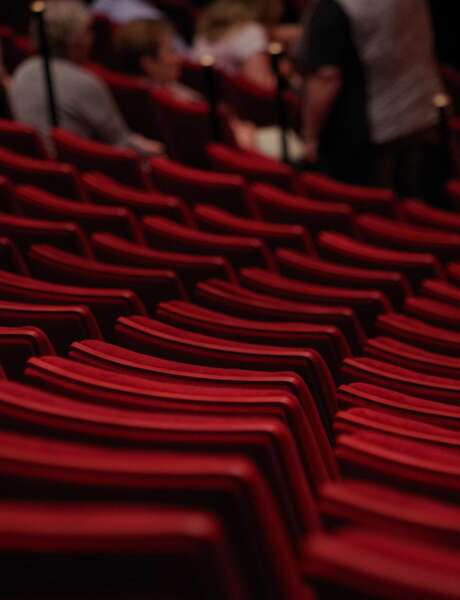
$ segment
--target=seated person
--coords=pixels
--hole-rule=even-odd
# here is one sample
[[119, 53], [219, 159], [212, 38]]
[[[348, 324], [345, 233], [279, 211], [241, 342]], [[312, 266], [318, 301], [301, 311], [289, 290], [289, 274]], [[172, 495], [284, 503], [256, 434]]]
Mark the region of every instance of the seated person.
[[[51, 69], [57, 106], [59, 127], [85, 138], [118, 146], [131, 148], [146, 154], [155, 154], [162, 151], [162, 145], [130, 131], [123, 119], [108, 89], [99, 78], [85, 70], [81, 65], [86, 62], [91, 47], [90, 18], [89, 12], [83, 3], [77, 0], [49, 0], [44, 15], [51, 57]], [[46, 139], [51, 127], [48, 109], [48, 100], [41, 56], [33, 56], [25, 61], [18, 67], [13, 75], [9, 88], [10, 101], [13, 114], [17, 120], [35, 127]]]
[[[147, 21], [132, 22], [117, 28], [114, 39], [114, 67], [125, 74], [140, 77], [149, 82], [152, 87], [166, 89], [178, 99], [187, 102], [200, 101], [204, 100], [198, 92], [179, 83], [181, 67], [181, 59], [174, 47], [173, 40], [173, 30], [167, 21]], [[257, 151], [275, 158], [279, 158], [280, 152], [267, 147], [265, 141], [269, 139], [269, 145], [273, 147], [273, 137], [278, 138], [277, 134], [278, 128], [256, 128], [253, 124], [246, 121], [242, 121], [227, 111], [225, 124], [230, 131], [238, 146], [244, 149]], [[294, 135], [291, 131], [290, 138]]]
[[267, 53], [269, 42], [269, 28], [279, 22], [282, 12], [282, 6], [280, 0], [218, 0], [204, 10], [198, 22], [197, 32], [192, 51], [192, 57], [198, 60], [204, 55], [209, 54], [213, 55], [217, 66], [231, 74], [243, 75], [248, 79], [263, 87], [273, 87], [275, 82]]

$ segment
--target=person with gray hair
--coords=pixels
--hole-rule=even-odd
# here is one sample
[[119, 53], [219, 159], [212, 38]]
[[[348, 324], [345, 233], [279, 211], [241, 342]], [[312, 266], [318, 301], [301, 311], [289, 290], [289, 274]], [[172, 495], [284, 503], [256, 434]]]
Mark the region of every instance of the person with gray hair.
[[[130, 147], [144, 154], [156, 154], [162, 152], [162, 145], [130, 131], [120, 113], [107, 87], [98, 77], [84, 69], [82, 65], [87, 61], [92, 41], [89, 10], [80, 0], [48, 0], [44, 16], [51, 57], [51, 71], [54, 84], [59, 126], [64, 129], [85, 138], [123, 147]], [[42, 57], [34, 56], [21, 63], [13, 75], [9, 90], [10, 102], [15, 119], [35, 127], [47, 139], [51, 127], [48, 110], [46, 86], [43, 73]]]

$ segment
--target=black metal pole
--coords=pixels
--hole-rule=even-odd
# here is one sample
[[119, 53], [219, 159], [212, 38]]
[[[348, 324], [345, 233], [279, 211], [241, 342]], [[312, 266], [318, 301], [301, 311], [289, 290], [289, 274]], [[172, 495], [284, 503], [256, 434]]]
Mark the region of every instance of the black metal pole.
[[212, 136], [213, 140], [216, 142], [220, 141], [220, 129], [219, 114], [217, 93], [216, 84], [216, 76], [214, 66], [214, 57], [208, 54], [201, 57], [200, 63], [203, 68], [204, 72], [206, 88], [206, 92], [209, 105]]
[[444, 186], [446, 181], [452, 177], [453, 171], [451, 141], [451, 135], [449, 125], [449, 121], [452, 114], [451, 98], [446, 94], [440, 93], [433, 98], [433, 104], [438, 111], [439, 121], [439, 126], [441, 139], [440, 160], [438, 178], [438, 185], [432, 194], [437, 204], [445, 208], [449, 207], [449, 201], [444, 195]]
[[281, 44], [277, 42], [272, 42], [269, 47], [269, 52], [271, 59], [272, 68], [276, 78], [276, 102], [278, 122], [280, 129], [280, 136], [283, 162], [290, 165], [290, 160], [288, 144], [288, 122], [286, 108], [284, 100], [285, 81], [281, 73], [279, 63], [283, 53], [283, 48]]
[[44, 19], [44, 15], [46, 8], [46, 2], [42, 1], [37, 1], [32, 3], [30, 8], [32, 16], [35, 19], [37, 28], [40, 45], [40, 52], [42, 56], [45, 80], [47, 92], [49, 116], [51, 127], [58, 127], [59, 124], [54, 89], [50, 65], [50, 55], [46, 29]]

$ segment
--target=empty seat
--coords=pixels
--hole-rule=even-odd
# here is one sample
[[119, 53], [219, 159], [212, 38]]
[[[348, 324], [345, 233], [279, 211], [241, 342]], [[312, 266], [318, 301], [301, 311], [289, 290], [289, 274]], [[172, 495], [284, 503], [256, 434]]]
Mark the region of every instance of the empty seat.
[[[56, 502], [51, 505], [41, 502], [9, 501], [0, 503], [0, 551], [6, 568], [2, 587], [9, 597], [31, 597], [39, 593], [49, 597], [66, 597], [71, 581], [73, 592], [81, 597], [109, 594], [125, 598], [152, 594], [189, 600], [221, 598], [243, 600], [247, 598], [247, 586], [240, 573], [223, 523], [211, 512], [188, 508], [109, 503]], [[28, 577], [17, 578], [17, 574], [27, 569]], [[21, 550], [16, 542], [21, 539]]]
[[237, 214], [248, 214], [249, 210], [246, 198], [245, 180], [240, 176], [193, 168], [179, 163], [164, 157], [155, 158], [150, 161], [151, 177], [154, 185], [164, 193], [174, 195], [184, 199], [191, 205], [199, 203], [213, 204]]
[[27, 125], [10, 120], [6, 120], [0, 119], [0, 145], [21, 155], [25, 155], [33, 158], [44, 159], [49, 159], [49, 155], [41, 139], [34, 128]]
[[438, 352], [453, 356], [460, 357], [460, 332], [427, 324], [423, 321], [397, 313], [390, 313], [392, 314], [379, 316], [377, 321], [376, 328], [379, 334], [389, 336], [434, 352]]
[[14, 153], [3, 148], [0, 148], [0, 174], [8, 176], [13, 181], [18, 184], [24, 184], [33, 185], [50, 192], [65, 197], [80, 200], [84, 197], [84, 194], [78, 174], [73, 166], [49, 160], [41, 160]]
[[245, 151], [222, 144], [209, 144], [207, 147], [207, 154], [213, 168], [221, 172], [226, 172], [242, 176], [249, 182], [262, 182], [276, 186], [288, 191], [292, 189], [295, 176], [295, 172], [288, 166], [280, 162], [254, 152]]
[[399, 209], [401, 216], [409, 222], [414, 224], [453, 232], [460, 233], [460, 217], [453, 212], [437, 208], [430, 206], [423, 202], [415, 199], [411, 199], [403, 202]]
[[253, 265], [262, 266], [273, 270], [277, 269], [273, 255], [265, 243], [257, 238], [209, 233], [200, 231], [177, 223], [161, 217], [144, 217], [143, 221], [146, 237], [151, 246], [161, 250], [188, 252], [196, 254], [224, 256], [230, 260], [235, 267], [239, 267]]
[[56, 282], [80, 285], [91, 287], [129, 288], [136, 292], [148, 308], [152, 309], [158, 301], [169, 299], [186, 299], [187, 295], [181, 283], [172, 271], [132, 267], [116, 266], [90, 259], [82, 258], [47, 245], [36, 245], [31, 248], [29, 255], [32, 271], [35, 276]]
[[20, 252], [15, 243], [13, 243], [8, 237], [0, 237], [0, 269], [24, 275], [28, 275], [28, 269]]
[[92, 243], [96, 256], [101, 260], [116, 264], [161, 269], [172, 269], [179, 275], [182, 282], [192, 291], [196, 283], [209, 277], [220, 277], [233, 283], [237, 283], [237, 276], [233, 268], [226, 258], [219, 256], [206, 256], [156, 250], [134, 243], [110, 234], [100, 233], [92, 235]]
[[189, 362], [201, 362], [214, 366], [230, 366], [240, 368], [253, 367], [268, 371], [290, 370], [294, 371], [304, 378], [313, 393], [325, 427], [330, 430], [330, 419], [335, 411], [335, 390], [332, 378], [326, 365], [319, 355], [314, 351], [300, 348], [278, 347], [236, 342], [189, 332], [154, 320], [142, 317], [120, 318], [116, 327], [117, 338], [121, 344], [136, 351], [147, 352], [154, 350], [157, 355], [167, 358], [175, 358]]
[[331, 523], [334, 527], [348, 525], [358, 526], [362, 529], [385, 532], [385, 536], [401, 535], [407, 539], [438, 543], [458, 549], [460, 529], [458, 525], [459, 508], [453, 504], [417, 494], [405, 492], [391, 487], [364, 481], [348, 480], [337, 482], [330, 482], [323, 487], [319, 507], [326, 524]]
[[444, 428], [448, 430], [460, 431], [460, 408], [454, 404], [450, 404], [426, 399], [409, 394], [396, 391], [389, 388], [360, 382], [339, 386], [337, 394], [340, 408], [344, 409], [362, 407], [389, 414], [403, 416], [414, 421], [426, 423]]
[[90, 200], [95, 203], [112, 206], [121, 206], [129, 209], [139, 216], [151, 214], [158, 214], [189, 225], [193, 224], [193, 218], [185, 202], [180, 198], [153, 190], [145, 191], [126, 186], [101, 173], [92, 172], [82, 175], [82, 182], [85, 190]]
[[460, 359], [449, 355], [431, 352], [422, 348], [388, 337], [379, 336], [375, 338], [367, 340], [364, 350], [364, 355], [370, 358], [392, 363], [399, 366], [424, 373], [456, 379], [460, 378]]
[[72, 342], [88, 338], [101, 339], [101, 334], [96, 321], [90, 310], [85, 305], [70, 306], [35, 304], [28, 304], [16, 302], [2, 301], [0, 303], [0, 327], [25, 327], [32, 326], [41, 329], [47, 336], [59, 354], [65, 354]]
[[73, 222], [63, 221], [58, 223], [52, 220], [39, 219], [14, 215], [4, 214], [0, 214], [0, 235], [8, 236], [12, 238], [22, 251], [26, 252], [31, 245], [37, 243], [46, 243], [50, 242], [61, 248], [77, 253], [79, 255], [88, 257], [92, 256], [92, 252], [91, 247], [85, 235], [79, 225]]
[[25, 364], [30, 357], [54, 354], [54, 349], [50, 341], [44, 333], [39, 328], [27, 326], [29, 327], [0, 327], [0, 363], [9, 379], [17, 379], [22, 377]]
[[290, 223], [304, 226], [311, 235], [316, 238], [320, 231], [325, 228], [349, 233], [354, 230], [352, 209], [344, 203], [327, 203], [288, 193], [269, 185], [263, 183], [252, 185], [248, 193], [253, 213], [264, 220], [280, 223]]
[[14, 192], [14, 197], [21, 211], [25, 214], [34, 217], [77, 222], [88, 233], [95, 231], [110, 231], [121, 235], [139, 242], [143, 241], [142, 231], [136, 218], [129, 209], [118, 207], [98, 206], [87, 203], [80, 203], [60, 197], [30, 186], [18, 186]]
[[[211, 511], [224, 521], [240, 567], [250, 586], [250, 597], [280, 600], [287, 597], [297, 600], [304, 597], [305, 589], [301, 582], [294, 556], [269, 487], [252, 461], [244, 458], [189, 453], [124, 450], [113, 450], [85, 444], [73, 444], [43, 439], [42, 437], [0, 433], [0, 444], [2, 456], [1, 482], [6, 487], [12, 486], [28, 500], [45, 498], [49, 502], [64, 498], [70, 499], [131, 501], [144, 506], [153, 502], [159, 504], [167, 503], [168, 507], [185, 506]], [[2, 460], [7, 453], [8, 459]]]
[[337, 181], [325, 175], [314, 172], [299, 175], [296, 184], [297, 192], [310, 198], [332, 202], [343, 202], [350, 205], [356, 212], [364, 212], [366, 211], [378, 213], [390, 216], [394, 215], [396, 206], [395, 194], [390, 190], [353, 185]]
[[444, 260], [453, 259], [460, 256], [460, 234], [446, 231], [440, 231], [431, 227], [408, 224], [376, 215], [365, 214], [357, 217], [356, 222], [359, 234], [363, 240], [372, 243], [388, 248], [397, 248], [408, 251], [429, 252]]
[[408, 314], [419, 319], [440, 327], [448, 329], [460, 330], [460, 309], [450, 304], [429, 298], [416, 296], [406, 298], [404, 307], [404, 311]]
[[420, 292], [422, 295], [456, 306], [457, 306], [460, 301], [460, 288], [456, 285], [452, 284], [440, 279], [427, 279], [422, 282]]
[[318, 598], [378, 598], [385, 600], [410, 597], [416, 600], [458, 600], [458, 553], [438, 545], [433, 545], [410, 539], [404, 535], [398, 536], [390, 536], [385, 532], [376, 532], [367, 530], [362, 529], [346, 529], [340, 532], [319, 534], [311, 539], [306, 547], [304, 566], [304, 576], [312, 581]]
[[[29, 397], [23, 400], [9, 396], [0, 400], [0, 413], [8, 413], [8, 406], [16, 415], [16, 423], [11, 427], [17, 431], [27, 431], [36, 419], [38, 414], [42, 417], [43, 436], [120, 447], [137, 447], [160, 450], [170, 448], [184, 452], [200, 451], [204, 454], [229, 455], [240, 453], [253, 458], [270, 484], [282, 519], [294, 548], [298, 545], [305, 533], [318, 527], [318, 519], [314, 510], [310, 491], [297, 449], [285, 424], [273, 417], [240, 418], [227, 415], [217, 416], [211, 413], [191, 414], [179, 409], [172, 414], [159, 411], [153, 406], [146, 410], [136, 409], [136, 393], [144, 392], [144, 399], [148, 399], [147, 388], [133, 388], [119, 381], [135, 379], [61, 359], [56, 361], [50, 358], [46, 360], [57, 368], [56, 374], [73, 382], [74, 392], [69, 392], [75, 399], [23, 390]], [[106, 389], [107, 397], [115, 396], [120, 388], [125, 394], [124, 410], [110, 406], [103, 400], [94, 406], [98, 393], [98, 377], [112, 377], [119, 385]], [[27, 373], [28, 380], [35, 377], [41, 384], [46, 383], [46, 372], [35, 374], [44, 365], [31, 361]], [[48, 388], [55, 391], [66, 390], [68, 385], [53, 381], [51, 372]], [[80, 379], [86, 391], [81, 390]], [[68, 369], [74, 369], [74, 373], [69, 373]], [[94, 387], [94, 401], [91, 395]]]
[[427, 374], [405, 368], [392, 364], [369, 358], [359, 357], [361, 358], [348, 358], [344, 360], [342, 368], [342, 377], [344, 382], [362, 382], [389, 388], [396, 391], [420, 397], [425, 399], [447, 403], [458, 404], [460, 389], [460, 381], [456, 380]]
[[433, 255], [425, 252], [407, 252], [391, 249], [385, 249], [359, 241], [345, 235], [330, 231], [323, 231], [318, 238], [318, 247], [321, 255], [332, 260], [351, 265], [403, 272], [414, 286], [418, 286], [422, 279], [429, 277], [435, 277], [441, 275], [441, 265]]
[[449, 264], [447, 270], [447, 275], [448, 277], [452, 282], [453, 283], [458, 286], [460, 285], [460, 262], [456, 262]]
[[309, 302], [315, 302], [319, 304], [348, 306], [354, 309], [359, 317], [366, 331], [373, 332], [375, 320], [379, 314], [390, 312], [391, 306], [386, 296], [379, 291], [367, 290], [355, 290], [352, 286], [345, 288], [334, 287], [321, 284], [313, 284], [277, 275], [261, 269], [241, 269], [240, 278], [243, 285], [253, 290], [274, 295], [278, 297], [293, 300]]
[[334, 432], [337, 437], [344, 434], [351, 434], [371, 432], [380, 433], [400, 439], [407, 439], [442, 448], [460, 449], [460, 432], [435, 425], [421, 422], [406, 416], [396, 415], [361, 407], [337, 411], [334, 420]]
[[236, 340], [276, 346], [304, 347], [316, 350], [323, 358], [332, 372], [337, 378], [342, 360], [351, 353], [344, 336], [336, 327], [329, 325], [308, 325], [300, 323], [278, 322], [264, 322], [233, 317], [221, 312], [212, 311], [187, 302], [172, 301], [159, 304], [156, 313], [156, 318], [167, 323], [201, 333]]
[[303, 227], [296, 225], [268, 223], [263, 221], [236, 216], [216, 206], [199, 204], [195, 207], [194, 214], [200, 226], [205, 229], [210, 231], [238, 235], [256, 237], [262, 239], [273, 248], [279, 245], [283, 245], [307, 252], [314, 252], [314, 248], [310, 236]]
[[82, 138], [63, 130], [54, 129], [52, 133], [52, 139], [56, 148], [58, 157], [63, 162], [72, 164], [82, 171], [91, 171], [96, 170], [107, 174], [123, 183], [142, 189], [149, 189], [149, 180], [142, 167], [140, 156], [133, 150], [118, 148], [102, 143]]
[[169, 400], [169, 410], [173, 412], [178, 408], [189, 411], [205, 411], [236, 416], [261, 415], [283, 415], [297, 442], [306, 469], [312, 473], [312, 482], [315, 493], [328, 477], [334, 480], [338, 475], [331, 446], [325, 434], [316, 405], [308, 388], [300, 376], [292, 372], [269, 372], [241, 369], [213, 367], [174, 361], [132, 351], [120, 346], [96, 340], [85, 340], [73, 344], [68, 357], [83, 363], [147, 379], [152, 387], [159, 383], [176, 384], [190, 384], [202, 399], [205, 393], [214, 394], [214, 398], [207, 396], [208, 400], [204, 405], [202, 401], [194, 406], [190, 404], [181, 406]]
[[360, 353], [365, 337], [362, 327], [353, 309], [342, 306], [328, 306], [281, 299], [271, 295], [255, 292], [229, 284], [220, 280], [212, 280], [198, 284], [194, 295], [200, 304], [234, 315], [264, 321], [289, 321], [309, 323], [332, 324], [338, 327], [342, 331], [354, 353]]
[[284, 248], [279, 248], [275, 254], [281, 269], [281, 272], [287, 276], [303, 280], [328, 284], [337, 286], [354, 287], [361, 289], [375, 289], [384, 292], [395, 307], [401, 307], [406, 296], [411, 294], [410, 286], [405, 276], [401, 272], [346, 266]]
[[450, 448], [439, 448], [428, 444], [377, 433], [364, 433], [346, 434], [338, 438], [336, 448], [336, 456], [345, 477], [369, 480], [381, 483], [390, 483], [400, 489], [417, 492], [449, 501], [458, 502], [460, 495], [460, 479], [459, 474], [460, 464], [458, 451]]
[[134, 292], [125, 288], [114, 289], [97, 287], [92, 288], [62, 285], [58, 283], [51, 283], [37, 279], [12, 274], [2, 271], [0, 275], [0, 299], [5, 300], [42, 304], [81, 305], [86, 305], [96, 317], [99, 326], [106, 339], [111, 339], [115, 322], [119, 316], [138, 315], [147, 315], [146, 310], [143, 304]]

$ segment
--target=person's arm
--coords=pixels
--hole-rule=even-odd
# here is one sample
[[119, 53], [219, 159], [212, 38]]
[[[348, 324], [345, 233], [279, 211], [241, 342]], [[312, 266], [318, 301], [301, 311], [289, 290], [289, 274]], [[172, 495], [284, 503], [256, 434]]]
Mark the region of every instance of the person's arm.
[[242, 65], [241, 70], [241, 74], [258, 86], [269, 89], [273, 89], [275, 85], [275, 79], [269, 58], [265, 52], [263, 53], [255, 54], [249, 57]]
[[341, 8], [334, 0], [319, 0], [310, 19], [305, 22], [302, 62], [305, 70], [305, 76], [303, 116], [303, 130], [306, 148], [306, 160], [313, 162], [318, 162], [318, 149], [320, 137], [343, 82], [343, 62], [348, 46], [348, 20]]
[[305, 86], [303, 120], [304, 125], [305, 157], [307, 161], [314, 163], [318, 161], [318, 149], [320, 134], [328, 117], [333, 104], [342, 84], [342, 72], [338, 67], [331, 65], [327, 65], [319, 68], [315, 73], [308, 77]]

